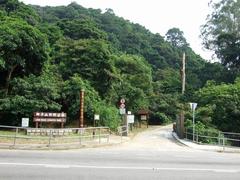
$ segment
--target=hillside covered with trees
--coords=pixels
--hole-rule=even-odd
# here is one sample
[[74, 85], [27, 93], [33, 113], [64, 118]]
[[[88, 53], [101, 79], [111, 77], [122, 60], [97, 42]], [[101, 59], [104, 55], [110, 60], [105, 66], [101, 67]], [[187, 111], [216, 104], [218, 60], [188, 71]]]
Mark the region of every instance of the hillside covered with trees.
[[[114, 14], [113, 10], [108, 9], [104, 12], [98, 9], [87, 9], [73, 2], [67, 6], [49, 7], [43, 7], [32, 5], [26, 5], [15, 0], [1, 0], [0, 6], [0, 124], [13, 125], [20, 125], [21, 117], [31, 117], [35, 111], [66, 112], [68, 116], [67, 124], [72, 124], [79, 119], [79, 93], [81, 89], [85, 89], [85, 118], [88, 125], [92, 124], [94, 112], [101, 115], [101, 124], [109, 126], [113, 129], [120, 125], [121, 121], [118, 110], [118, 103], [120, 98], [125, 98], [127, 109], [135, 113], [140, 109], [150, 109], [150, 123], [155, 124], [166, 123], [174, 121], [181, 107], [185, 106], [185, 111], [189, 111], [188, 102], [194, 101], [199, 102], [199, 108], [197, 120], [208, 127], [218, 128], [222, 130], [240, 132], [240, 102], [239, 81], [237, 77], [239, 73], [239, 32], [236, 38], [232, 32], [226, 33], [219, 37], [210, 26], [215, 22], [210, 19], [202, 29], [202, 35], [207, 48], [213, 47], [222, 63], [211, 63], [204, 60], [191, 49], [181, 30], [176, 27], [169, 30], [165, 36], [152, 33], [144, 27], [119, 17]], [[180, 72], [182, 53], [186, 53], [186, 73], [187, 79], [185, 96], [181, 95], [181, 83]], [[218, 37], [217, 42], [208, 40], [211, 33]], [[228, 45], [229, 39], [238, 44], [233, 48], [233, 43]], [[223, 1], [222, 6], [233, 6]]]

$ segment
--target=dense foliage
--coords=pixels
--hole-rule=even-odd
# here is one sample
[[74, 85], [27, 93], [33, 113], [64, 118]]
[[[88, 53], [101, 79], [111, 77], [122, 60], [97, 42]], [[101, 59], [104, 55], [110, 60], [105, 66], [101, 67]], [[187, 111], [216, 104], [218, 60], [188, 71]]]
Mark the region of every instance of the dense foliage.
[[217, 56], [221, 61], [223, 65], [228, 67], [234, 70], [239, 72], [240, 66], [240, 33], [239, 35], [240, 27], [240, 15], [239, 11], [240, 7], [240, 0], [221, 0], [220, 2], [211, 4], [213, 10], [212, 14], [208, 15], [207, 22], [202, 27], [202, 35], [204, 42], [206, 48], [214, 51]]
[[[93, 114], [100, 113], [101, 125], [106, 125], [114, 129], [122, 122], [118, 112], [119, 98], [126, 98], [126, 108], [134, 113], [141, 109], [150, 109], [150, 123], [155, 124], [167, 123], [174, 120], [182, 104], [194, 100], [194, 92], [198, 91], [197, 96], [202, 108], [198, 115], [206, 118], [200, 121], [206, 121], [206, 125], [216, 125], [216, 127], [239, 131], [231, 126], [224, 126], [229, 119], [235, 121], [239, 108], [239, 100], [232, 102], [233, 97], [229, 97], [229, 104], [233, 102], [236, 112], [223, 120], [219, 120], [220, 115], [216, 117], [215, 112], [227, 113], [231, 110], [224, 111], [214, 108], [226, 101], [217, 102], [213, 99], [214, 94], [209, 93], [208, 89], [222, 88], [220, 86], [207, 86], [200, 90], [210, 79], [217, 84], [234, 82], [236, 74], [217, 63], [209, 63], [204, 60], [192, 50], [180, 29], [176, 28], [170, 29], [164, 37], [159, 34], [154, 34], [141, 25], [132, 23], [127, 20], [116, 16], [112, 10], [108, 9], [104, 12], [94, 9], [87, 9], [75, 3], [71, 3], [67, 6], [50, 7], [28, 6], [15, 0], [9, 1], [0, 1], [0, 100], [0, 124], [6, 124], [19, 125], [22, 116], [31, 117], [34, 111], [65, 111], [68, 115], [67, 124], [73, 125], [79, 117], [79, 93], [81, 89], [85, 89], [85, 118], [88, 125], [93, 125]], [[181, 67], [182, 52], [186, 53], [187, 69], [186, 73], [187, 79], [185, 96], [181, 95], [180, 67]], [[232, 93], [231, 87], [226, 93]], [[205, 98], [206, 93], [211, 101]], [[215, 98], [220, 101], [220, 98]]]

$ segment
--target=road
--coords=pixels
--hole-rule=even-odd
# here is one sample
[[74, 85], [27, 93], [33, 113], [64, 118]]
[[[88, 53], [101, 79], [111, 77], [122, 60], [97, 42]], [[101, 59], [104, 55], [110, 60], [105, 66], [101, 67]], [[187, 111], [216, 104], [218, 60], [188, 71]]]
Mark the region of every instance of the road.
[[162, 179], [166, 180], [185, 179], [218, 180], [225, 179], [232, 180], [240, 178], [240, 154], [228, 153], [223, 153], [195, 150], [177, 143], [171, 136], [171, 126], [159, 127], [152, 128], [136, 136], [132, 141], [116, 146], [96, 148], [62, 151], [35, 151], [13, 150], [0, 150], [0, 179], [13, 180], [19, 180], [23, 179], [32, 180], [48, 179], [55, 180], [65, 179], [69, 180], [73, 179], [90, 180], [133, 180], [158, 180]]

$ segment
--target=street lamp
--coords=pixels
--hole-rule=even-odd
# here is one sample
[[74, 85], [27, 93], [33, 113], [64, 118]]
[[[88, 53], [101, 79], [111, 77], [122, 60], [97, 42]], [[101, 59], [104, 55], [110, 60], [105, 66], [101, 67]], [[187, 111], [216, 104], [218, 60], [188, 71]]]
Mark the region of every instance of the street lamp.
[[193, 113], [193, 140], [194, 142], [195, 132], [195, 110], [197, 106], [197, 103], [189, 103], [192, 111]]

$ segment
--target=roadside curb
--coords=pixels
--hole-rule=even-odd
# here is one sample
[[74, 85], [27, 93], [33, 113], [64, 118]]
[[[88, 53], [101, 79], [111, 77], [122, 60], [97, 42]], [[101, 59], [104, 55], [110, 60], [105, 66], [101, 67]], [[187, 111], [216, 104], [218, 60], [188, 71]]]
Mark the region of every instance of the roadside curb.
[[179, 139], [179, 138], [175, 132], [172, 132], [172, 134], [173, 138], [181, 144], [187, 147], [191, 147], [185, 143]]

